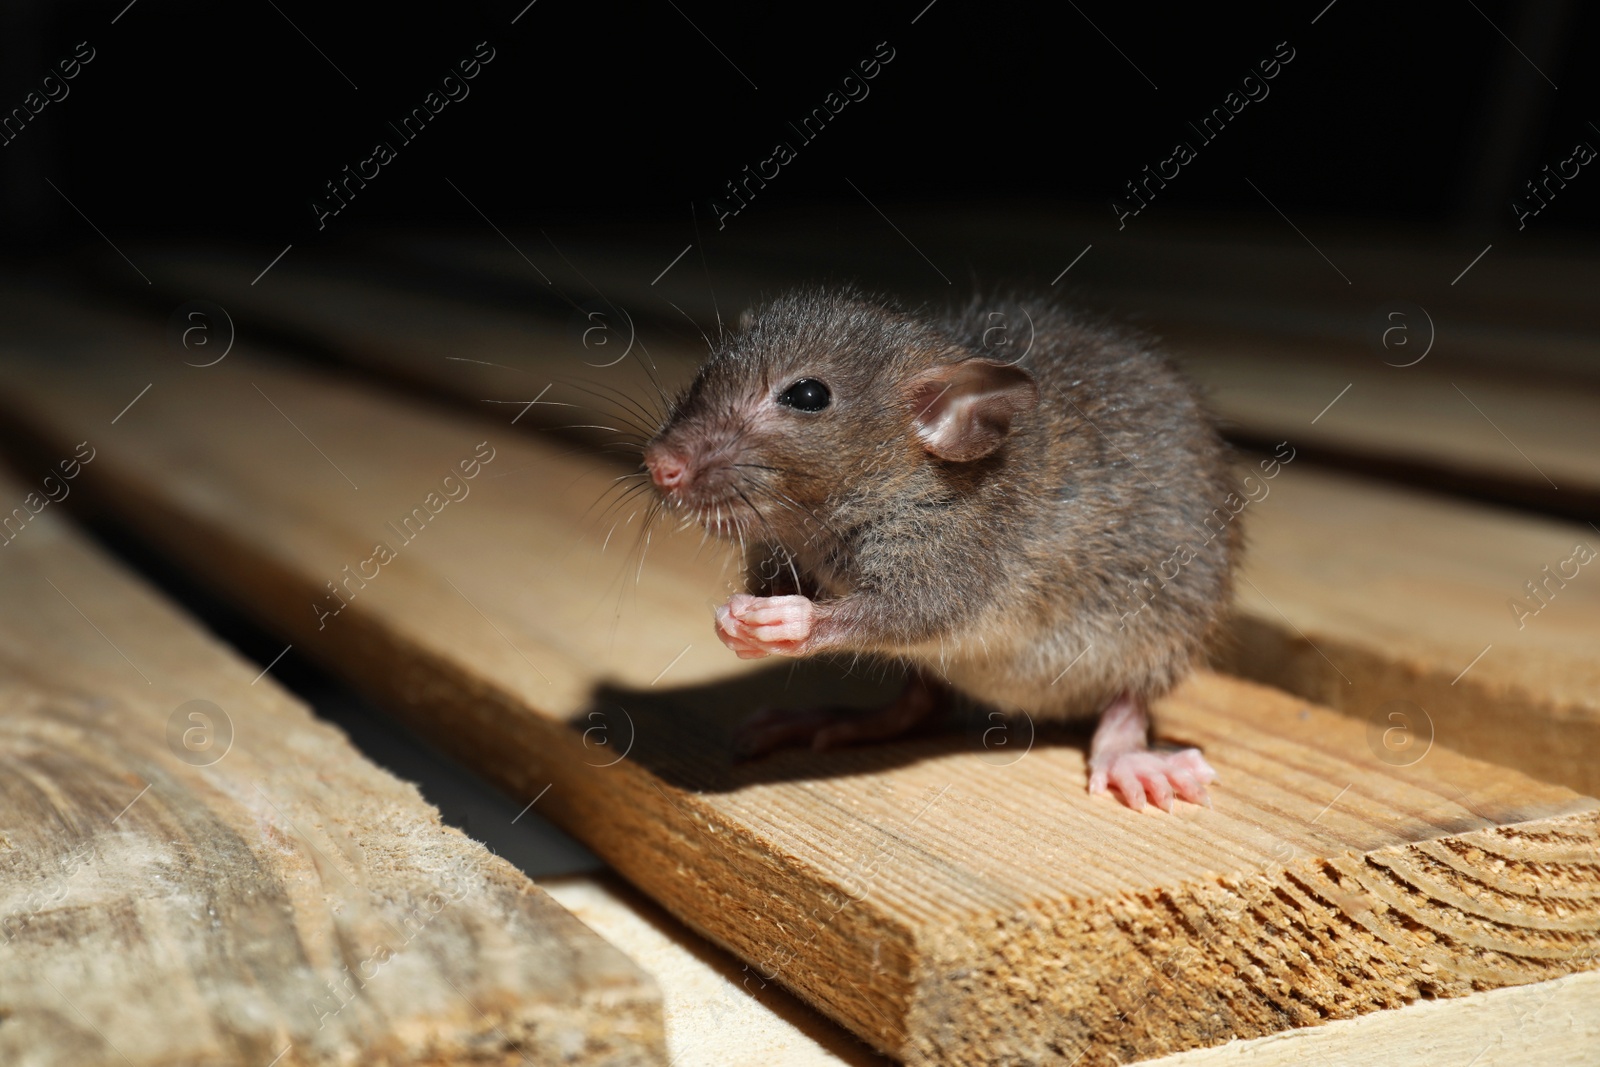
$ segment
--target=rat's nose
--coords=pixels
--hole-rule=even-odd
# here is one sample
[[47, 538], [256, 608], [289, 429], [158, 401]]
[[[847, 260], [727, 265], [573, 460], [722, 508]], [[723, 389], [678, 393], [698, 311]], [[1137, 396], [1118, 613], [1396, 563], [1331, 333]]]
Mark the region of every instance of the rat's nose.
[[652, 479], [659, 488], [666, 490], [678, 488], [686, 482], [688, 471], [687, 464], [681, 457], [658, 446], [653, 445], [645, 450], [644, 461], [650, 471]]

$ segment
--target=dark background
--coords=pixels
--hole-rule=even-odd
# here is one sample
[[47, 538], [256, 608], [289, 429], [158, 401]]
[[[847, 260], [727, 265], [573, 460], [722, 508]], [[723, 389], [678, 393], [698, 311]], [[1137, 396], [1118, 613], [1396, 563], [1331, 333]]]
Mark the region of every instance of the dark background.
[[[1267, 212], [1246, 174], [1290, 216], [1359, 217], [1490, 236], [1516, 226], [1509, 204], [1521, 185], [1584, 139], [1600, 148], [1594, 48], [1600, 41], [1600, 7], [1569, 2], [1310, 0], [1284, 4], [979, 4], [966, 0], [885, 4], [735, 5], [696, 0], [653, 0], [627, 5], [540, 0], [511, 24], [527, 0], [465, 0], [439, 5], [348, 4], [332, 9], [303, 0], [47, 2], [6, 0], [0, 16], [0, 108], [8, 111], [81, 40], [96, 49], [62, 101], [48, 105], [0, 155], [4, 240], [12, 251], [44, 252], [99, 239], [65, 196], [111, 239], [183, 235], [311, 244], [393, 224], [482, 224], [447, 178], [502, 226], [689, 220], [744, 166], [765, 158], [778, 138], [795, 142], [800, 154], [762, 193], [750, 214], [860, 201], [855, 189], [881, 203], [1082, 204], [1106, 211], [1124, 181], [1168, 155], [1172, 144], [1282, 40], [1297, 56], [1163, 196], [1158, 212]], [[417, 105], [443, 74], [487, 39], [497, 56], [413, 143], [401, 145], [385, 124]], [[800, 146], [788, 130], [883, 40], [896, 57], [812, 144]], [[365, 157], [385, 137], [400, 155], [320, 234], [310, 204], [341, 168]], [[1581, 173], [1529, 228], [1592, 237], [1600, 223], [1600, 177]]]

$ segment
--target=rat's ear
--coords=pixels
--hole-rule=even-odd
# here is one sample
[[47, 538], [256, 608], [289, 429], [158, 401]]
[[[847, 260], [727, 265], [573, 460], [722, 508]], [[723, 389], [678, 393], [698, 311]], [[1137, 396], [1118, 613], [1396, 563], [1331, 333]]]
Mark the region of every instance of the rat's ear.
[[995, 451], [1004, 441], [1014, 419], [1038, 406], [1038, 387], [1032, 375], [1015, 365], [980, 359], [971, 359], [939, 366], [919, 377], [912, 385], [910, 401], [914, 415], [914, 426], [927, 452], [944, 460], [963, 462], [979, 459]]

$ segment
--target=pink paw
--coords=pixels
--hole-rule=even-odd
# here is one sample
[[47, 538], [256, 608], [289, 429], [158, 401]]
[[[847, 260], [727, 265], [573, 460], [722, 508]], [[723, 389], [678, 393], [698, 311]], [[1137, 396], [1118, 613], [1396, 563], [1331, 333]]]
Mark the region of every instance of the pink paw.
[[1148, 798], [1164, 811], [1171, 812], [1174, 797], [1209, 807], [1210, 801], [1205, 787], [1218, 776], [1206, 762], [1198, 749], [1191, 748], [1174, 752], [1159, 752], [1142, 749], [1110, 754], [1091, 761], [1089, 788], [1090, 793], [1105, 793], [1111, 786], [1120, 794], [1125, 804], [1135, 810], [1142, 810]]
[[814, 602], [802, 596], [759, 597], [738, 593], [716, 611], [716, 633], [723, 643], [743, 659], [760, 658], [771, 654], [801, 655], [811, 636], [815, 612]]

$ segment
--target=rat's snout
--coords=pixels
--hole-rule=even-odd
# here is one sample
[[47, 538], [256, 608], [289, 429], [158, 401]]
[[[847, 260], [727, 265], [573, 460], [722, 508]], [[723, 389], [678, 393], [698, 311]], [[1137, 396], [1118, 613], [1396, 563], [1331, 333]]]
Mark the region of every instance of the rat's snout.
[[653, 442], [644, 450], [644, 461], [655, 484], [662, 490], [673, 490], [681, 488], [687, 483], [689, 471], [686, 458], [657, 442]]

